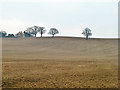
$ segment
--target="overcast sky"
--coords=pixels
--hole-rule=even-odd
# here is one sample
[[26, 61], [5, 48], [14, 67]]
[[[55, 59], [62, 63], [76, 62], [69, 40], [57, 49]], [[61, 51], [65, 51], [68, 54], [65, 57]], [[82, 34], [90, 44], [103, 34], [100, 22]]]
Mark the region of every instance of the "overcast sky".
[[[0, 2], [0, 30], [3, 30], [8, 32], [9, 33], [16, 33], [19, 31], [23, 31], [27, 28], [35, 25], [42, 26], [46, 27], [47, 31], [48, 32], [51, 27], [54, 27], [58, 29], [60, 33], [59, 32], [59, 36], [75, 36], [79, 37], [82, 36], [81, 33], [86, 27], [90, 28], [92, 30], [93, 36], [91, 37], [107, 37], [105, 38], [114, 37], [118, 37], [118, 1], [116, 0], [68, 0], [28, 0], [2, 0]], [[48, 33], [44, 34], [47, 35], [47, 34]]]

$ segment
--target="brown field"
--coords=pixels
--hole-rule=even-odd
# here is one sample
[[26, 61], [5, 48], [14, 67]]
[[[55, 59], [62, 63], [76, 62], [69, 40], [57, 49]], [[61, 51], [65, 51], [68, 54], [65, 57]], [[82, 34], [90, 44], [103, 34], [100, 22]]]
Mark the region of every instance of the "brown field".
[[118, 40], [112, 39], [91, 39], [87, 40], [79, 38], [62, 38], [57, 38], [13, 38], [15, 39], [5, 38], [3, 40], [3, 52], [2, 56], [3, 63], [2, 68], [3, 72], [2, 76], [3, 82], [3, 88], [76, 88], [117, 88], [118, 86]]

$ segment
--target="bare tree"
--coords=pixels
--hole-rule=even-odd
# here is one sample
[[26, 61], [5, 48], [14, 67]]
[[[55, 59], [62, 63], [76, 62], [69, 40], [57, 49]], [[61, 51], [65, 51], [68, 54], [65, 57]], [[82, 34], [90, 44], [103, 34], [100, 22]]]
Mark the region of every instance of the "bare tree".
[[38, 34], [39, 26], [34, 26], [32, 27], [27, 28], [27, 30], [25, 32], [35, 36], [36, 37], [37, 32]]
[[85, 37], [86, 35], [86, 40], [88, 40], [88, 37], [91, 36], [92, 36], [91, 30], [89, 28], [85, 28], [85, 29], [82, 33]]
[[19, 32], [14, 36], [17, 37], [23, 38], [24, 37], [24, 33], [21, 31]]
[[0, 31], [0, 37], [6, 37], [7, 33], [6, 31]]
[[54, 35], [58, 34], [60, 32], [55, 28], [51, 28], [48, 34], [49, 34], [53, 35], [51, 36], [54, 37]]
[[42, 36], [46, 31], [44, 27], [40, 27], [39, 26], [38, 31], [41, 35], [41, 38]]

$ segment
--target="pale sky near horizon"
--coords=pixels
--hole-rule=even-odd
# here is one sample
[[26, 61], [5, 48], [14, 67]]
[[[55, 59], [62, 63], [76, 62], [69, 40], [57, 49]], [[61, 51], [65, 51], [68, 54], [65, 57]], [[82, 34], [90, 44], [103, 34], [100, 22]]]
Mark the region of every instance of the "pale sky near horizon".
[[51, 27], [54, 27], [58, 29], [60, 33], [59, 32], [58, 36], [73, 36], [80, 37], [84, 35], [81, 35], [82, 30], [83, 30], [87, 27], [91, 29], [93, 34], [92, 38], [93, 37], [107, 37], [105, 38], [114, 37], [118, 37], [118, 1], [116, 0], [98, 0], [73, 0], [75, 1], [71, 0], [48, 0], [37, 0], [20, 0], [1, 0], [0, 9], [0, 30], [6, 31], [9, 33], [16, 33], [19, 31], [23, 31], [27, 28], [35, 25], [42, 26], [46, 27], [47, 31], [47, 32], [44, 36], [48, 35], [48, 32]]

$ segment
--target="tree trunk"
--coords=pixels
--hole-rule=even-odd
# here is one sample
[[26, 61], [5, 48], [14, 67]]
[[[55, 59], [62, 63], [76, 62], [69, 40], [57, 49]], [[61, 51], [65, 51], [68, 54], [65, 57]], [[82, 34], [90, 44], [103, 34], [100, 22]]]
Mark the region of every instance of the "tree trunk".
[[42, 38], [42, 33], [41, 36]]
[[54, 34], [52, 37], [54, 38]]
[[88, 40], [88, 35], [86, 35], [86, 40]]
[[36, 38], [36, 33], [35, 36]]

